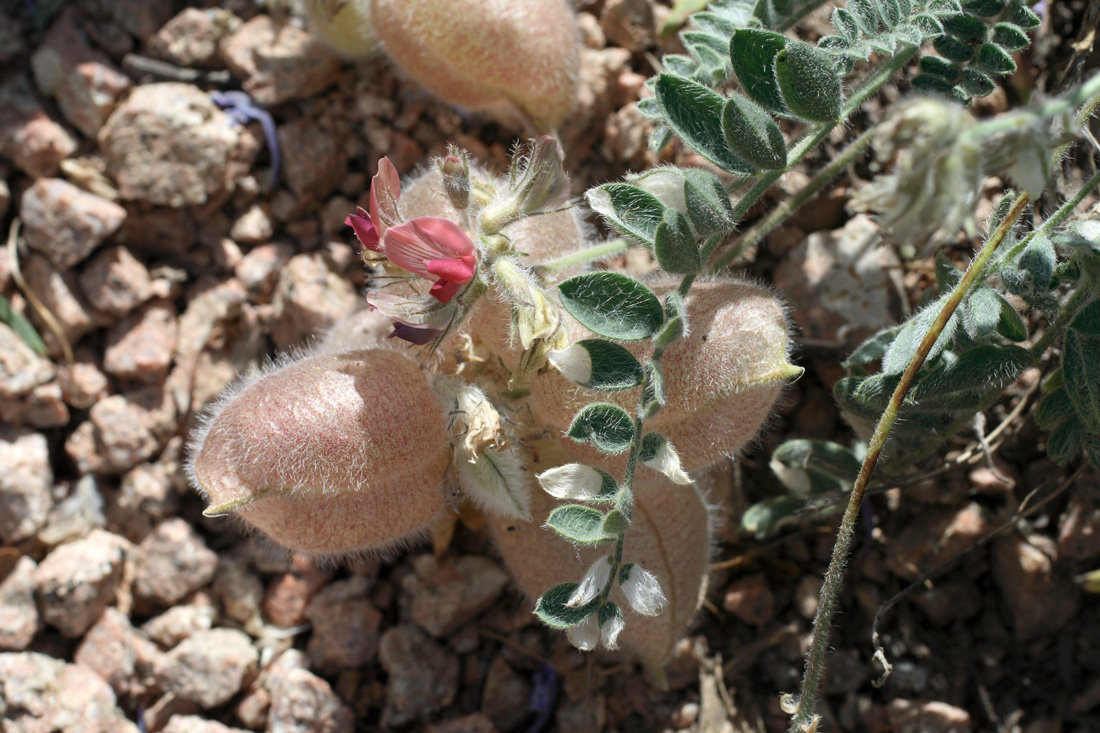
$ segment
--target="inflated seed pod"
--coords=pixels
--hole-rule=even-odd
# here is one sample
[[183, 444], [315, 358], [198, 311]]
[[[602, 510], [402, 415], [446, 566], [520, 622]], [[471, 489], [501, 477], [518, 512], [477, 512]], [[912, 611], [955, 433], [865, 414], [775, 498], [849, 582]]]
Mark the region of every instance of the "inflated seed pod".
[[220, 399], [192, 442], [189, 469], [195, 485], [209, 503], [207, 514], [234, 513], [278, 543], [292, 549], [321, 554], [338, 554], [371, 549], [384, 550], [416, 537], [444, 503], [439, 487], [451, 455], [444, 417], [425, 374], [410, 358], [391, 350], [365, 349], [312, 355], [283, 363], [256, 377], [248, 378]]
[[[788, 362], [789, 344], [786, 315], [779, 301], [765, 288], [740, 280], [718, 279], [695, 283], [686, 302], [690, 334], [667, 349], [660, 361], [668, 400], [666, 406], [645, 423], [645, 430], [661, 433], [676, 448], [685, 471], [696, 471], [736, 452], [755, 435], [765, 421], [786, 380], [802, 371]], [[616, 403], [632, 414], [639, 398], [639, 389], [620, 392], [598, 392], [584, 389], [554, 370], [532, 379], [532, 403], [537, 417], [550, 426], [564, 432], [582, 407], [595, 401]], [[566, 449], [574, 458], [601, 466], [625, 464], [625, 453], [613, 460], [588, 445], [566, 441]], [[652, 355], [652, 345], [648, 340], [623, 344], [643, 363]], [[649, 283], [655, 292], [663, 296], [679, 283], [669, 279]], [[570, 319], [572, 341], [596, 336]]]
[[[710, 518], [708, 508], [693, 486], [677, 486], [658, 473], [638, 472], [635, 488], [635, 510], [624, 548], [623, 561], [634, 563], [656, 576], [668, 604], [659, 615], [647, 616], [632, 612], [618, 585], [610, 597], [625, 613], [625, 627], [618, 639], [619, 644], [652, 672], [659, 680], [663, 679], [662, 668], [693, 617], [705, 593], [711, 550]], [[532, 495], [532, 522], [489, 516], [492, 534], [503, 559], [523, 592], [533, 600], [556, 584], [579, 581], [595, 560], [614, 551], [614, 542], [580, 550], [543, 526], [552, 508], [562, 503], [537, 487]], [[534, 443], [531, 470], [535, 475], [569, 462], [555, 438]]]
[[555, 131], [575, 105], [580, 67], [579, 33], [572, 10], [564, 0], [371, 0], [371, 18], [376, 34], [387, 52], [404, 70], [440, 98], [468, 109], [481, 109], [508, 102], [520, 110], [541, 133]]

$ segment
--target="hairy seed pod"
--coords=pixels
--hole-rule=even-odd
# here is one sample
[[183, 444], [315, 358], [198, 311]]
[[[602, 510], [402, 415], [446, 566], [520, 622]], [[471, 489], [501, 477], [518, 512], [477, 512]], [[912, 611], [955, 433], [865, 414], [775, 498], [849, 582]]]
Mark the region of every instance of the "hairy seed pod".
[[[781, 304], [768, 290], [747, 282], [727, 279], [695, 283], [686, 302], [690, 334], [665, 350], [661, 363], [668, 403], [654, 417], [646, 421], [645, 430], [661, 433], [679, 454], [684, 470], [694, 472], [736, 452], [756, 434], [766, 419], [787, 378], [802, 371], [788, 363], [789, 343], [786, 318]], [[632, 414], [639, 398], [638, 390], [619, 392], [594, 392], [580, 387], [553, 370], [532, 380], [533, 408], [544, 423], [565, 432], [580, 409], [593, 401], [615, 402]], [[578, 460], [602, 466], [622, 464], [625, 459], [608, 461], [608, 457], [589, 446], [568, 442], [565, 449]], [[652, 355], [652, 345], [647, 340], [624, 344], [643, 363]], [[572, 341], [595, 337], [590, 331], [570, 320]], [[679, 282], [660, 280], [650, 284], [660, 296], [673, 290]]]
[[573, 13], [564, 0], [371, 0], [371, 17], [376, 32], [388, 54], [417, 81], [448, 102], [470, 109], [487, 108], [503, 102], [517, 107], [541, 133], [555, 131], [572, 109], [576, 98], [580, 62], [579, 35]]
[[[609, 598], [625, 610], [625, 627], [617, 641], [659, 679], [663, 680], [663, 667], [693, 617], [705, 592], [711, 551], [711, 535], [708, 508], [692, 486], [677, 486], [660, 474], [639, 471], [635, 485], [635, 509], [624, 547], [623, 561], [636, 563], [657, 577], [669, 605], [657, 616], [644, 616], [633, 612], [617, 586]], [[532, 493], [532, 522], [489, 516], [490, 528], [502, 557], [523, 592], [533, 600], [554, 585], [566, 582], [579, 582], [594, 561], [614, 550], [614, 542], [580, 550], [542, 526], [553, 508], [561, 503], [539, 488]], [[568, 462], [559, 444], [553, 439], [536, 442], [532, 473], [539, 473]]]
[[208, 514], [233, 512], [286, 548], [324, 554], [391, 548], [419, 533], [443, 504], [439, 486], [448, 464], [449, 448], [445, 435], [446, 423], [426, 376], [409, 357], [382, 348], [316, 354], [284, 363], [257, 377], [249, 378], [221, 398], [191, 445], [190, 470], [194, 484], [209, 502]]

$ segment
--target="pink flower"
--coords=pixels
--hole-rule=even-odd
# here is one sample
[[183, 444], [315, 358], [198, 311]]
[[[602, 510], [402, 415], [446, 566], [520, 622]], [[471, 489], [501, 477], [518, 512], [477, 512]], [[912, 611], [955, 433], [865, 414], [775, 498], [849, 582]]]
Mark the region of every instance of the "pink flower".
[[348, 216], [344, 223], [352, 227], [361, 244], [367, 249], [377, 252], [382, 252], [381, 239], [387, 229], [399, 223], [400, 219], [397, 203], [401, 192], [399, 174], [388, 158], [384, 157], [379, 161], [377, 173], [372, 180], [369, 203], [369, 213], [357, 206], [357, 213]]
[[390, 262], [403, 269], [436, 281], [428, 292], [441, 303], [448, 303], [460, 289], [474, 278], [477, 264], [476, 251], [472, 242], [459, 226], [446, 219], [435, 217], [421, 217], [399, 225], [387, 228], [382, 239], [385, 253]]
[[457, 305], [440, 303], [430, 296], [416, 296], [408, 297], [382, 292], [373, 291], [367, 293], [366, 299], [371, 308], [382, 312], [394, 320], [394, 330], [390, 335], [390, 339], [395, 337], [415, 344], [422, 345], [431, 342], [448, 329], [457, 311]]

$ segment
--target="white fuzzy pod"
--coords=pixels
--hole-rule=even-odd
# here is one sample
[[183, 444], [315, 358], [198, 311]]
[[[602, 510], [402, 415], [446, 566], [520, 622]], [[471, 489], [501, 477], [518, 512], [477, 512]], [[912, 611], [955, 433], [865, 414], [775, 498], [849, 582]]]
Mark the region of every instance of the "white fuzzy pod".
[[449, 447], [445, 438], [445, 421], [426, 378], [415, 362], [399, 353], [379, 348], [302, 356], [276, 365], [273, 369], [244, 381], [221, 398], [192, 442], [189, 467], [194, 484], [210, 503], [209, 513], [233, 512], [280, 544], [293, 549], [320, 554], [334, 554], [391, 547], [419, 533], [443, 504], [439, 485], [448, 464]]
[[602, 475], [592, 467], [577, 463], [572, 463], [547, 470], [536, 477], [541, 487], [550, 495], [560, 499], [583, 500], [590, 499], [598, 495], [602, 487], [603, 479]]

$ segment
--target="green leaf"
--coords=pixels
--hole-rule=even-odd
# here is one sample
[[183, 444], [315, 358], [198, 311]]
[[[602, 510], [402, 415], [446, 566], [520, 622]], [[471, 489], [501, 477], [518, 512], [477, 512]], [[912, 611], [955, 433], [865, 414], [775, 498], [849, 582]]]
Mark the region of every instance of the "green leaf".
[[926, 13], [922, 13], [913, 16], [910, 20], [910, 23], [919, 30], [922, 36], [922, 40], [927, 40], [941, 36], [944, 32], [943, 26], [939, 19], [932, 15]]
[[849, 0], [847, 4], [847, 10], [852, 13], [861, 29], [865, 34], [870, 35], [877, 33], [880, 23], [879, 16], [870, 0]]
[[1031, 30], [1041, 25], [1041, 18], [1020, 0], [1010, 0], [1003, 20], [1027, 30]]
[[1005, 9], [1005, 0], [963, 0], [961, 4], [963, 9], [967, 12], [978, 16], [991, 17], [998, 15]]
[[586, 195], [589, 206], [605, 220], [612, 227], [649, 247], [653, 246], [657, 228], [663, 219], [666, 206], [654, 196], [638, 187], [627, 183], [608, 183], [589, 190]]
[[951, 61], [958, 63], [963, 63], [968, 62], [974, 57], [974, 49], [970, 46], [949, 35], [942, 35], [934, 39], [933, 44], [934, 49], [943, 57]]
[[895, 0], [875, 0], [875, 5], [879, 15], [885, 25], [889, 29], [893, 29], [901, 22], [902, 16], [902, 12], [899, 3]]
[[1037, 408], [1035, 415], [1036, 425], [1045, 430], [1049, 430], [1063, 421], [1074, 416], [1075, 412], [1073, 405], [1065, 389], [1058, 389], [1043, 397]]
[[750, 28], [741, 28], [731, 37], [730, 54], [733, 68], [742, 89], [747, 95], [767, 109], [779, 114], [789, 114], [775, 75], [775, 60], [778, 53], [786, 47], [787, 39], [784, 35], [765, 30]]
[[720, 233], [726, 233], [734, 229], [733, 212], [729, 197], [717, 176], [701, 168], [682, 168], [677, 170], [684, 179], [684, 191], [686, 215], [693, 230], [698, 237], [705, 237]]
[[536, 603], [535, 614], [544, 623], [552, 628], [563, 629], [570, 628], [579, 624], [591, 615], [596, 612], [599, 602], [598, 598], [579, 608], [569, 608], [566, 604], [579, 585], [578, 583], [564, 583], [552, 587], [541, 596]]
[[[662, 57], [661, 61], [666, 71], [673, 74], [687, 78], [689, 78], [697, 71], [699, 64], [694, 60], [686, 56], [675, 54], [669, 54]], [[654, 106], [657, 104], [654, 98], [650, 97], [642, 100], [637, 104], [641, 109], [641, 102], [651, 101]]]
[[588, 352], [592, 364], [591, 377], [582, 386], [591, 389], [613, 391], [628, 389], [638, 386], [642, 378], [642, 366], [633, 355], [621, 345], [599, 339], [584, 339], [575, 343]]
[[674, 290], [666, 296], [665, 305], [665, 323], [652, 340], [657, 348], [665, 349], [683, 337], [688, 328], [687, 316], [682, 297]]
[[954, 288], [961, 280], [964, 273], [942, 251], [936, 253], [935, 262], [935, 275], [938, 293], [944, 293]]
[[995, 45], [987, 43], [982, 45], [978, 52], [975, 62], [976, 67], [981, 70], [993, 75], [1006, 75], [1014, 73], [1017, 69], [1017, 65], [1010, 55]]
[[767, 112], [747, 97], [733, 92], [727, 101], [722, 114], [722, 127], [726, 143], [735, 154], [764, 171], [784, 168], [787, 163], [787, 150], [785, 140], [779, 127]]
[[1100, 435], [1100, 338], [1083, 335], [1073, 329], [1066, 331], [1063, 358], [1063, 375], [1066, 390], [1079, 418], [1090, 433]]
[[662, 151], [672, 142], [673, 134], [670, 128], [664, 124], [659, 124], [653, 131], [648, 142], [649, 149], [658, 154]]
[[[938, 56], [921, 56], [919, 64], [922, 73], [931, 74], [940, 77], [952, 86], [958, 82], [961, 77], [961, 71], [957, 65]], [[914, 82], [914, 89], [917, 85]]]
[[994, 290], [986, 285], [973, 290], [967, 298], [962, 307], [962, 325], [967, 334], [972, 338], [978, 341], [984, 340], [995, 333], [1001, 319], [1001, 310], [1000, 301]]
[[793, 41], [775, 57], [775, 72], [784, 100], [791, 112], [804, 119], [815, 121], [834, 121], [840, 117], [843, 98], [840, 77], [830, 57], [823, 51], [809, 44]]
[[832, 23], [842, 37], [850, 44], [860, 38], [861, 32], [858, 22], [854, 15], [849, 10], [842, 8], [835, 8], [831, 17]]
[[893, 33], [882, 33], [868, 38], [867, 41], [872, 48], [885, 54], [893, 54], [897, 46], [897, 41]]
[[944, 97], [949, 97], [953, 95], [954, 85], [946, 80], [941, 76], [928, 73], [920, 73], [912, 78], [911, 83], [914, 90], [920, 93]]
[[0, 294], [0, 321], [8, 325], [38, 356], [46, 356], [46, 346], [37, 331], [27, 318], [12, 308], [10, 301]]
[[842, 366], [846, 369], [865, 364], [882, 358], [893, 343], [901, 329], [900, 325], [882, 330], [866, 340], [842, 362]]
[[664, 219], [657, 229], [654, 244], [654, 252], [661, 268], [672, 274], [696, 274], [702, 265], [698, 245], [685, 216], [675, 209], [669, 207], [665, 212]]
[[985, 41], [988, 31], [988, 26], [981, 20], [965, 13], [945, 15], [940, 16], [940, 20], [946, 33], [964, 43], [971, 46]]
[[1100, 337], [1100, 299], [1095, 299], [1080, 311], [1071, 323], [1069, 328], [1084, 336], [1095, 337]]
[[[949, 295], [944, 295], [909, 321], [903, 327], [883, 360], [883, 372], [888, 375], [899, 375], [904, 372], [915, 355], [925, 335], [930, 329]], [[951, 317], [926, 357], [926, 362], [935, 359], [952, 340], [959, 321], [959, 315], [957, 310]]]
[[1025, 341], [1029, 335], [1026, 323], [1010, 302], [999, 293], [994, 291], [1000, 303], [1001, 309], [999, 322], [997, 328], [998, 333], [1004, 338], [1017, 343]]
[[624, 341], [637, 340], [651, 337], [663, 325], [663, 311], [657, 297], [647, 286], [624, 274], [608, 271], [599, 271], [574, 276], [562, 282], [558, 287], [560, 298], [565, 309], [584, 326], [599, 335]]
[[721, 117], [724, 99], [719, 93], [691, 80], [665, 73], [659, 76], [655, 87], [656, 97], [669, 127], [688, 145], [709, 161], [727, 172], [743, 174], [753, 172], [752, 166], [732, 154], [726, 146], [721, 127]]
[[638, 417], [644, 421], [653, 418], [667, 402], [667, 396], [664, 378], [659, 362], [650, 359], [643, 366], [647, 384], [638, 408]]
[[605, 517], [604, 513], [594, 508], [577, 504], [571, 504], [557, 507], [551, 511], [545, 525], [570, 542], [579, 545], [592, 545], [614, 539], [603, 531]]
[[1035, 295], [1049, 292], [1057, 261], [1054, 245], [1048, 237], [1036, 234], [1029, 242], [1015, 263], [1007, 263], [1001, 271], [1002, 281], [1009, 292], [1019, 295]]
[[818, 516], [814, 514], [803, 515], [800, 510], [806, 509], [806, 499], [798, 496], [785, 495], [766, 499], [750, 506], [741, 516], [740, 524], [743, 531], [753, 535], [756, 539], [761, 540], [773, 535], [785, 526], [797, 524], [800, 517], [805, 516], [812, 518]]
[[957, 13], [962, 12], [962, 8], [958, 0], [930, 0], [926, 8], [929, 13], [943, 14], [950, 13]]
[[598, 623], [601, 628], [613, 619], [623, 619], [623, 613], [618, 605], [613, 602], [609, 601], [602, 605], [599, 609]]
[[1008, 53], [1015, 53], [1023, 50], [1030, 45], [1030, 40], [1026, 32], [1021, 29], [1017, 26], [1007, 23], [997, 23], [993, 29], [992, 42]]
[[895, 35], [898, 43], [912, 47], [919, 47], [924, 39], [925, 35], [920, 27], [914, 24], [911, 21], [898, 26], [895, 30]]
[[619, 509], [612, 509], [604, 518], [601, 530], [606, 537], [614, 539], [628, 526], [628, 522], [624, 514]]
[[807, 495], [838, 488], [850, 488], [858, 475], [862, 463], [851, 450], [837, 443], [821, 440], [796, 439], [783, 443], [773, 452], [770, 464], [773, 471], [789, 490], [802, 495]]
[[996, 83], [986, 74], [976, 69], [968, 67], [962, 70], [962, 74], [960, 83], [960, 87], [968, 94], [975, 97], [983, 97], [992, 93], [996, 87]]
[[907, 396], [905, 402], [907, 406], [916, 406], [925, 410], [959, 410], [979, 407], [991, 392], [998, 392], [1016, 380], [1022, 371], [1030, 365], [1030, 353], [1025, 349], [1014, 345], [994, 344], [985, 344], [971, 349], [950, 360], [945, 360], [916, 383]]
[[1047, 453], [1051, 460], [1060, 465], [1064, 465], [1076, 457], [1082, 446], [1082, 433], [1079, 423], [1073, 420], [1067, 420], [1056, 427], [1047, 438]]
[[595, 403], [587, 406], [578, 412], [567, 432], [568, 437], [579, 443], [590, 442], [604, 452], [613, 454], [622, 452], [628, 448], [635, 437], [634, 423], [629, 414], [620, 407], [606, 403]]

